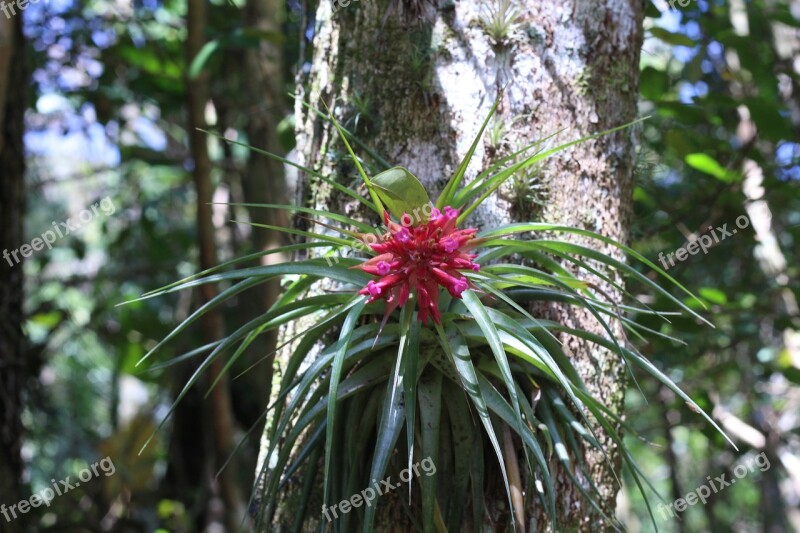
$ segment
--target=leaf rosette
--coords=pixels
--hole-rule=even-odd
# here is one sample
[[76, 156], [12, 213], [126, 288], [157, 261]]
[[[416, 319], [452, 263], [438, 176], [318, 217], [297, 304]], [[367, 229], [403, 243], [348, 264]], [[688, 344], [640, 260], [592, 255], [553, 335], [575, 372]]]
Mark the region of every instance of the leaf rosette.
[[[581, 460], [586, 448], [618, 447], [623, 464], [648, 501], [643, 483], [649, 484], [625, 446], [619, 430], [626, 427], [622, 417], [590, 392], [556, 336], [565, 333], [617, 353], [626, 366], [640, 368], [675, 392], [724, 436], [717, 424], [665, 374], [615, 334], [614, 322], [634, 334], [664, 335], [640, 325], [632, 317], [639, 314], [666, 315], [637, 302], [611, 275], [616, 272], [673, 302], [678, 311], [705, 322], [697, 312], [626, 262], [556, 236], [571, 235], [617, 249], [693, 298], [690, 292], [655, 264], [627, 246], [587, 230], [537, 222], [512, 224], [479, 232], [473, 228], [459, 229], [475, 209], [512, 177], [570, 146], [626, 128], [629, 124], [545, 150], [541, 140], [495, 162], [467, 184], [462, 183], [473, 154], [497, 105], [498, 98], [466, 155], [433, 206], [419, 180], [405, 168], [387, 168], [370, 178], [349, 142], [357, 139], [328, 114], [366, 185], [370, 199], [310, 168], [299, 168], [368, 207], [383, 221], [385, 232], [369, 241], [370, 224], [344, 215], [298, 206], [264, 205], [339, 224], [338, 235], [268, 226], [301, 238], [300, 242], [231, 261], [143, 296], [149, 298], [210, 283], [225, 283], [228, 287], [185, 320], [142, 360], [146, 360], [210, 309], [259, 284], [278, 277], [289, 279], [285, 291], [266, 314], [243, 325], [222, 340], [166, 362], [162, 366], [205, 355], [203, 362], [177, 398], [176, 404], [215, 359], [225, 357], [227, 371], [256, 337], [304, 317], [312, 324], [284, 342], [294, 347], [282, 368], [280, 385], [267, 412], [266, 451], [255, 494], [261, 528], [272, 523], [287, 486], [300, 471], [308, 477], [295, 508], [300, 526], [306, 516], [322, 525], [326, 519], [317, 507], [309, 510], [316, 473], [321, 467], [324, 507], [351, 497], [392, 471], [429, 459], [437, 465], [436, 474], [409, 481], [409, 501], [425, 531], [458, 531], [466, 521], [482, 524], [485, 477], [484, 448], [488, 446], [497, 458], [514, 523], [520, 521], [532, 499], [544, 506], [557, 524], [552, 458], [590, 504], [615, 527], [621, 526], [602, 512], [600, 496]], [[586, 309], [607, 334], [603, 336], [533, 316], [531, 303], [556, 302]], [[359, 525], [366, 531], [373, 530], [378, 499], [352, 512], [337, 515], [335, 522], [346, 532]], [[320, 251], [319, 257], [245, 269], [237, 266], [260, 255]], [[633, 301], [629, 305], [606, 300], [585, 278], [593, 275]], [[325, 278], [338, 284], [335, 292], [311, 295], [309, 288]], [[517, 444], [525, 451], [524, 470], [509, 458]], [[345, 250], [363, 249], [365, 257], [343, 257]], [[248, 148], [297, 167], [281, 156]], [[606, 434], [602, 444], [596, 433], [600, 428]]]

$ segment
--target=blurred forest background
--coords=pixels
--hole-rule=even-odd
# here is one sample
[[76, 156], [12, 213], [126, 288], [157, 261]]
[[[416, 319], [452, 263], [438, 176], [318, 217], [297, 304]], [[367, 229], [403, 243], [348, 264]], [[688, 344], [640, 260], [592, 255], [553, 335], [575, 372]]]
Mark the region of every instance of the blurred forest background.
[[[284, 186], [284, 170], [249, 150], [194, 131], [198, 124], [231, 139], [289, 155], [294, 144], [293, 91], [306, 75], [314, 28], [314, 0], [213, 0], [205, 4], [208, 24], [196, 18], [198, 2], [173, 0], [43, 0], [1, 23], [13, 33], [20, 23], [26, 43], [8, 72], [23, 76], [26, 63], [30, 82], [9, 76], [7, 109], [24, 115], [26, 157], [24, 243], [106, 197], [114, 204], [70, 235], [12, 267], [3, 259], [3, 279], [12, 280], [24, 270], [24, 363], [13, 370], [26, 376], [19, 406], [1, 394], [5, 415], [19, 413], [23, 430], [4, 437], [4, 446], [20, 445], [23, 476], [14, 501], [2, 490], [4, 504], [12, 503], [109, 455], [117, 473], [91, 481], [25, 516], [35, 531], [196, 531], [219, 520], [220, 483], [234, 483], [246, 502], [252, 484], [271, 365], [258, 364], [258, 348], [231, 371], [230, 391], [204, 398], [207, 387], [195, 387], [142, 454], [138, 453], [194, 370], [193, 361], [175, 362], [170, 358], [211, 342], [208, 328], [230, 329], [262, 311], [263, 304], [251, 296], [222, 309], [221, 323], [192, 329], [143, 366], [137, 361], [197, 306], [201, 295], [184, 293], [122, 306], [117, 305], [200, 270], [205, 252], [198, 248], [197, 189], [192, 177], [191, 143], [208, 142], [210, 170], [214, 251], [219, 262], [266, 248], [275, 237], [231, 220], [266, 222], [267, 213], [219, 204], [293, 201], [292, 173]], [[686, 341], [684, 346], [655, 340], [639, 348], [719, 421], [741, 448], [737, 454], [679, 399], [649, 378], [630, 385], [627, 398], [632, 453], [667, 501], [678, 498], [747, 458], [765, 452], [771, 465], [684, 512], [682, 520], [661, 520], [663, 531], [800, 531], [800, 318], [797, 250], [800, 237], [800, 0], [701, 0], [675, 3], [648, 1], [641, 65], [640, 115], [653, 115], [640, 129], [632, 245], [652, 261], [685, 245], [695, 235], [747, 216], [752, 223], [708, 251], [676, 263], [668, 272], [705, 300], [713, 330], [685, 317], [657, 327]], [[627, 484], [619, 498], [618, 516], [633, 531], [651, 531], [642, 497]], [[219, 457], [212, 458], [221, 426], [236, 444], [255, 426], [224, 476], [215, 478]], [[354, 129], [369, 127], [369, 101], [357, 98]], [[220, 421], [219, 406], [229, 401], [231, 418]], [[0, 358], [0, 384], [13, 366]], [[493, 142], [502, 142], [502, 130], [489, 132]], [[3, 208], [17, 201], [7, 195]], [[14, 526], [0, 519], [0, 530]], [[553, 132], [570, 125], [552, 124]]]

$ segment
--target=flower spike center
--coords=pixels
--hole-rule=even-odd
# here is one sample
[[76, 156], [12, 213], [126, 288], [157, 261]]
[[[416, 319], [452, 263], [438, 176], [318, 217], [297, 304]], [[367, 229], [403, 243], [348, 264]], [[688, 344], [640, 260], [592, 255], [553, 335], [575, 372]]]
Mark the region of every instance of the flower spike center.
[[401, 217], [402, 225], [391, 220], [388, 212], [384, 213], [385, 224], [389, 231], [383, 239], [369, 246], [379, 254], [360, 265], [360, 269], [381, 279], [370, 281], [359, 293], [370, 297], [369, 302], [384, 298], [387, 302], [387, 315], [407, 302], [412, 291], [417, 297], [420, 322], [426, 322], [429, 316], [439, 325], [441, 318], [438, 303], [440, 286], [445, 288], [452, 297], [459, 298], [472, 284], [460, 271], [465, 270], [479, 271], [480, 267], [474, 260], [478, 255], [469, 253], [477, 244], [477, 228], [456, 229], [459, 210], [446, 206], [443, 213], [434, 207], [427, 222], [412, 226], [410, 217], [405, 214]]

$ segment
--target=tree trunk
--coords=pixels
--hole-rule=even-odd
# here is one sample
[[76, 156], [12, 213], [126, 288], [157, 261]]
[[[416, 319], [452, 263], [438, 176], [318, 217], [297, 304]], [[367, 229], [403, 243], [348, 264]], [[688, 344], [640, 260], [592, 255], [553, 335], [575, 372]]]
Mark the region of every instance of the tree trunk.
[[[197, 196], [197, 222], [200, 270], [207, 270], [217, 265], [215, 234], [212, 218], [213, 186], [211, 179], [211, 163], [205, 133], [198, 130], [207, 128], [205, 110], [209, 97], [207, 76], [204, 72], [194, 80], [186, 80], [189, 143], [193, 161], [192, 173]], [[219, 471], [233, 450], [234, 427], [232, 417], [229, 381], [228, 375], [220, 377], [225, 362], [217, 358], [209, 367], [207, 375], [207, 386], [212, 386], [220, 376], [219, 381], [209, 395], [213, 448], [212, 475], [219, 472], [212, 484], [224, 504], [224, 522], [228, 530], [237, 530], [244, 516], [244, 506], [236, 481], [235, 472], [229, 468]], [[204, 34], [207, 22], [207, 5], [205, 0], [189, 0], [188, 5], [186, 51], [188, 66], [204, 46], [205, 39]], [[222, 317], [217, 309], [203, 315], [201, 322], [207, 342], [214, 342], [224, 337], [224, 326]], [[206, 284], [200, 287], [201, 304], [205, 304], [217, 295], [216, 285]]]
[[[285, 106], [282, 52], [281, 45], [264, 38], [258, 48], [246, 49], [243, 60], [242, 91], [246, 101], [245, 116], [248, 144], [273, 153], [282, 152], [277, 134], [277, 126], [287, 110]], [[277, 342], [277, 332], [271, 331], [256, 338], [234, 371], [238, 375], [241, 371], [248, 370], [237, 382], [233, 392], [238, 408], [239, 417], [248, 429], [254, 424], [263, 424], [263, 413], [269, 398], [273, 359], [265, 357], [274, 350]], [[245, 203], [262, 204], [288, 204], [283, 167], [281, 163], [251, 151], [242, 180], [243, 195]], [[249, 0], [244, 11], [244, 21], [253, 31], [279, 33], [283, 2], [276, 0]], [[243, 297], [240, 305], [241, 315], [248, 320], [264, 314], [279, 296], [281, 280], [275, 279], [259, 285]], [[248, 253], [260, 252], [286, 245], [283, 233], [253, 226]], [[262, 225], [285, 226], [289, 223], [286, 211], [262, 208], [249, 208], [248, 212], [251, 222]], [[261, 257], [261, 265], [274, 264], [283, 260], [279, 253]]]
[[[25, 46], [22, 30], [22, 14], [9, 18], [0, 16], [0, 173], [0, 251], [16, 251], [23, 243], [23, 219], [25, 202], [23, 130], [28, 88]], [[23, 314], [23, 266], [4, 256], [0, 261], [0, 313], [2, 328], [0, 332], [0, 503], [10, 505], [19, 501], [23, 496], [21, 489], [22, 460], [20, 454], [23, 429], [21, 419], [23, 404], [23, 394], [31, 365], [26, 359], [25, 340], [22, 330]], [[24, 515], [18, 514], [16, 520], [0, 516], [0, 529], [11, 532], [24, 530]]]
[[[317, 13], [312, 66], [308, 79], [299, 80], [298, 93], [315, 108], [334, 101], [337, 118], [392, 164], [404, 166], [419, 177], [433, 197], [439, 193], [463, 157], [500, 89], [507, 87], [497, 113], [466, 174], [468, 181], [494, 160], [565, 128], [547, 147], [630, 122], [635, 117], [643, 14], [642, 3], [620, 0], [519, 1], [505, 11], [476, 0], [440, 3], [438, 9], [423, 2], [399, 0], [390, 3], [365, 1], [346, 5], [321, 1]], [[634, 153], [629, 130], [571, 148], [511, 183], [477, 210], [470, 226], [491, 227], [514, 221], [552, 221], [592, 230], [623, 242], [627, 241]], [[359, 180], [332, 127], [298, 104], [296, 108], [299, 162], [349, 184]], [[625, 370], [617, 356], [567, 337], [564, 343], [591, 392], [618, 413], [622, 408]], [[608, 529], [559, 470], [555, 472], [560, 531]], [[613, 517], [618, 486], [603, 456], [592, 452], [585, 458], [589, 472], [604, 499], [605, 511]], [[334, 194], [323, 184], [303, 182], [306, 204], [352, 216], [360, 207]], [[550, 318], [605, 335], [588, 313], [570, 308], [550, 307], [542, 311]], [[526, 508], [526, 528], [540, 532], [550, 525], [544, 509]], [[486, 509], [507, 507], [504, 491], [486, 487]], [[377, 527], [405, 527], [395, 520], [390, 524], [380, 516], [403, 517], [381, 501]], [[614, 467], [619, 468], [619, 456], [612, 447], [607, 451]], [[620, 295], [606, 285], [602, 291], [617, 301]], [[600, 250], [622, 260], [618, 252], [610, 248]], [[481, 529], [477, 523], [464, 528]]]

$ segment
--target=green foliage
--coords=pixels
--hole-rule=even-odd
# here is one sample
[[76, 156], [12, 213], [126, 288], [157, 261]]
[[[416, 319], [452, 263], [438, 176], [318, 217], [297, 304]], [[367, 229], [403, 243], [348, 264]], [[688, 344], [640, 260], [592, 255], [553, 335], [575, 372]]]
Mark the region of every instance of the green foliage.
[[[470, 457], [473, 442], [466, 437], [478, 431], [478, 422], [498, 462], [512, 509], [510, 481], [522, 479], [520, 471], [509, 473], [501, 437], [509, 431], [525, 448], [524, 478], [537, 488], [524, 496], [545, 506], [558, 524], [551, 459], [553, 452], [590, 505], [602, 512], [596, 487], [584, 487], [578, 479], [590, 479], [581, 460], [587, 447], [607, 453], [595, 434], [596, 423], [622, 451], [624, 466], [642, 490], [641, 471], [624, 445], [619, 429], [622, 420], [589, 391], [554, 334], [566, 332], [619, 355], [628, 367], [641, 369], [680, 396], [721, 433], [715, 422], [665, 374], [632, 348], [621, 346], [610, 323], [620, 320], [624, 328], [637, 335], [653, 331], [620, 314], [619, 306], [603, 299], [574, 271], [558, 266], [553, 257], [573, 263], [579, 271], [595, 275], [632, 297], [597, 268], [627, 276], [665, 298], [684, 313], [702, 319], [693, 309], [630, 266], [594, 250], [559, 240], [533, 239], [527, 235], [574, 234], [615, 247], [685, 291], [679, 283], [636, 251], [590, 231], [540, 223], [527, 223], [494, 228], [478, 235], [480, 272], [465, 272], [476, 288], [465, 291], [461, 300], [445, 294], [440, 299], [441, 322], [432, 330], [418, 324], [412, 298], [385, 327], [379, 323], [384, 302], [369, 303], [356, 293], [370, 277], [356, 268], [364, 259], [312, 258], [301, 261], [229, 271], [234, 261], [145, 295], [145, 300], [207, 283], [234, 282], [228, 289], [191, 315], [145, 357], [153, 353], [210, 309], [245, 290], [280, 275], [291, 277], [285, 292], [265, 316], [256, 318], [206, 350], [187, 353], [191, 358], [211, 350], [178, 397], [178, 402], [215, 358], [228, 357], [228, 367], [255, 336], [303, 317], [303, 329], [290, 339], [291, 353], [284, 368], [267, 432], [267, 459], [259, 476], [262, 492], [258, 494], [260, 527], [267, 527], [281, 507], [284, 491], [297, 471], [313, 477], [323, 456], [324, 506], [333, 505], [423, 456], [432, 458], [442, 470], [434, 479], [420, 479], [419, 506], [425, 532], [465, 522], [467, 493], [483, 494], [483, 457]], [[479, 139], [475, 141], [443, 192], [438, 205], [467, 206], [459, 221], [506, 181], [550, 155], [601, 133], [514, 161], [510, 156], [494, 164], [466, 187], [458, 189]], [[397, 215], [428, 199], [422, 185], [405, 169], [393, 169], [369, 179], [351, 148], [343, 128], [331, 117], [373, 197], [379, 216], [384, 203]], [[608, 338], [533, 317], [527, 309], [532, 302], [562, 302], [588, 310], [608, 334]], [[306, 243], [292, 245], [305, 250], [322, 244], [332, 256], [361, 245], [357, 233], [340, 229], [341, 236], [283, 228], [285, 232], [305, 237]], [[359, 523], [365, 531], [373, 530], [377, 500], [362, 512], [343, 515], [340, 523], [348, 529]], [[364, 224], [343, 215], [287, 206], [263, 207], [305, 212], [362, 229]], [[309, 488], [292, 508], [300, 516], [318, 517]], [[326, 279], [334, 282], [336, 291], [318, 294], [313, 288]], [[474, 464], [468, 472], [444, 474], [452, 465]], [[648, 316], [654, 313], [634, 302], [625, 309]], [[481, 521], [481, 503], [472, 499], [473, 519]], [[506, 263], [512, 257], [529, 259], [535, 266]], [[526, 154], [536, 143], [513, 155]]]
[[694, 153], [685, 155], [685, 160], [688, 165], [694, 168], [712, 176], [722, 181], [727, 182], [739, 181], [743, 178], [736, 173], [728, 170], [723, 167], [709, 155], [702, 153]]
[[488, 12], [487, 17], [480, 19], [485, 32], [495, 46], [502, 46], [506, 44], [510, 38], [520, 14], [516, 7], [512, 4], [512, 0], [495, 0], [494, 4], [488, 2], [483, 5]]
[[[399, 219], [405, 214], [413, 217], [415, 224], [420, 221], [424, 222], [428, 220], [421, 211], [423, 207], [430, 204], [427, 192], [419, 180], [405, 168], [397, 167], [378, 174], [371, 179], [377, 193], [390, 213]], [[416, 212], [420, 216], [413, 216]]]
[[[642, 350], [704, 408], [730, 414], [774, 442], [789, 442], [797, 429], [778, 429], [772, 422], [797, 411], [797, 403], [786, 400], [797, 393], [791, 375], [798, 370], [797, 348], [791, 345], [799, 325], [795, 314], [784, 303], [797, 297], [800, 196], [798, 192], [797, 141], [800, 136], [797, 119], [792, 117], [796, 92], [781, 92], [782, 80], [797, 77], [780, 50], [797, 39], [781, 32], [798, 26], [797, 14], [787, 17], [790, 3], [755, 0], [738, 8], [731, 2], [694, 2], [662, 15], [651, 1], [645, 25], [651, 29], [642, 52], [641, 107], [654, 117], [643, 126], [643, 138], [650, 163], [636, 183], [633, 223], [633, 247], [650, 258], [676, 250], [693, 237], [727, 223], [729, 228], [747, 209], [744, 162], [750, 159], [763, 171], [763, 199], [771, 212], [770, 231], [787, 262], [784, 274], [790, 285], [782, 289], [776, 273], [764, 269], [763, 242], [749, 227], [710, 250], [672, 268], [668, 272], [695, 291], [708, 307], [707, 318], [717, 326], [712, 330], [679, 318], [666, 325], [645, 314], [634, 318], [641, 324], [682, 340], [682, 344], [651, 337]], [[685, 493], [728, 469], [731, 464], [764, 451], [735, 437], [742, 454], [731, 454], [718, 434], [693, 424], [695, 413], [680, 399], [653, 382], [641, 380], [642, 395], [629, 393], [627, 403], [632, 429], [645, 435], [652, 443], [629, 437], [629, 447], [661, 491]], [[765, 493], [764, 487], [774, 487], [792, 475], [774, 462], [769, 471], [748, 476], [704, 506], [695, 506], [658, 524], [667, 531], [723, 531], [797, 528], [787, 513], [786, 498], [796, 498], [796, 491]], [[646, 510], [639, 496], [631, 493], [632, 509], [627, 522], [646, 520]], [[797, 446], [778, 444], [779, 453], [797, 456]], [[662, 306], [666, 300], [656, 295], [651, 305]], [[762, 494], [757, 505], [752, 497], [753, 492]]]
[[227, 47], [236, 49], [249, 48], [256, 48], [260, 46], [263, 41], [281, 44], [284, 40], [284, 36], [282, 33], [256, 30], [251, 28], [238, 29], [207, 42], [194, 58], [191, 61], [188, 71], [189, 79], [196, 79], [206, 67], [211, 58], [220, 51]]

